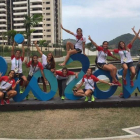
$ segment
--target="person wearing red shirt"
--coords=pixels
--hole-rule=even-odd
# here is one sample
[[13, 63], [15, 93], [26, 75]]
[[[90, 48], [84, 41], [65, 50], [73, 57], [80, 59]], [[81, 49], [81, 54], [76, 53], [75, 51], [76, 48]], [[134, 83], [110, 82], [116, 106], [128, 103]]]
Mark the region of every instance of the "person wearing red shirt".
[[[55, 60], [53, 55], [50, 51], [47, 55], [43, 54], [43, 53], [40, 49], [37, 44], [37, 41], [34, 42], [34, 43], [36, 47], [37, 51], [38, 51], [42, 58], [42, 64], [44, 68], [44, 69], [48, 69], [49, 70], [53, 73], [55, 72]], [[44, 92], [47, 92], [47, 90], [45, 82], [43, 78], [44, 77], [41, 77], [43, 84], [43, 88]]]
[[[86, 97], [85, 100], [86, 101], [90, 100], [89, 99], [89, 97], [91, 97], [91, 101], [94, 101], [95, 100], [93, 94], [95, 88], [94, 87], [94, 83], [97, 82], [101, 82], [107, 84], [111, 85], [110, 86], [114, 84], [110, 83], [109, 83], [105, 81], [99, 79], [93, 75], [92, 74], [92, 70], [90, 67], [87, 71], [86, 75], [84, 75], [82, 80], [80, 84], [72, 91], [74, 91], [74, 95], [77, 96], [81, 96]], [[83, 85], [85, 82], [85, 87], [84, 89], [80, 89]]]
[[13, 44], [11, 52], [11, 70], [14, 70], [16, 74], [15, 75], [15, 79], [16, 77], [20, 79], [18, 80], [20, 80], [22, 84], [22, 88], [20, 89], [20, 93], [23, 93], [23, 88], [24, 90], [26, 83], [27, 85], [27, 80], [26, 76], [23, 75], [22, 64], [24, 60], [25, 53], [24, 46], [24, 42], [23, 40], [22, 47], [22, 54], [21, 56], [21, 51], [20, 50], [16, 50], [16, 51], [14, 54], [15, 48], [15, 41]]
[[73, 72], [68, 70], [67, 68], [63, 68], [62, 71], [55, 71], [55, 74], [58, 82], [59, 94], [62, 100], [66, 99], [65, 98], [64, 91], [66, 87], [67, 79], [68, 81], [69, 76], [74, 75], [75, 75], [76, 78], [78, 78], [78, 73]]
[[15, 73], [15, 71], [11, 70], [8, 74], [8, 76], [2, 76], [1, 72], [0, 75], [0, 93], [1, 105], [4, 105], [4, 101], [7, 105], [8, 104], [10, 103], [9, 99], [14, 97], [17, 93], [15, 90], [17, 83], [18, 85], [20, 81], [19, 79], [16, 83], [14, 79]]
[[117, 60], [121, 60], [119, 59], [113, 55], [111, 53], [108, 49], [108, 42], [106, 41], [104, 41], [102, 47], [97, 45], [91, 38], [90, 35], [88, 39], [91, 41], [91, 42], [96, 48], [98, 51], [97, 63], [97, 67], [103, 70], [108, 71], [109, 71], [111, 76], [113, 80], [112, 83], [115, 85], [121, 86], [121, 82], [120, 84], [116, 77], [117, 72], [117, 68], [112, 64], [107, 64], [107, 56], [111, 56], [111, 57], [116, 59]]
[[59, 64], [61, 66], [65, 66], [66, 64], [66, 63], [72, 54], [81, 53], [83, 52], [84, 56], [85, 54], [85, 47], [86, 39], [83, 35], [82, 33], [82, 29], [80, 28], [78, 28], [76, 32], [78, 32], [76, 34], [64, 28], [63, 27], [61, 24], [61, 29], [62, 29], [68, 33], [74, 36], [75, 36], [76, 40], [75, 46], [73, 43], [69, 42], [67, 42], [66, 46], [67, 54], [65, 59], [63, 63]]
[[118, 45], [118, 49], [114, 49], [113, 52], [118, 53], [120, 55], [122, 67], [123, 69], [123, 84], [126, 85], [127, 85], [126, 77], [127, 73], [127, 71], [129, 68], [131, 72], [131, 76], [130, 81], [131, 79], [130, 83], [132, 88], [134, 85], [133, 80], [135, 76], [135, 69], [131, 55], [130, 51], [135, 40], [137, 39], [140, 32], [140, 29], [139, 31], [129, 44], [128, 43], [127, 47], [123, 41], [120, 41]]
[[[30, 68], [30, 70], [27, 78], [28, 82], [29, 84], [29, 82], [33, 76], [35, 72], [36, 73], [39, 69], [40, 70], [43, 78], [46, 84], [46, 80], [43, 70], [44, 69], [42, 64], [38, 61], [38, 57], [39, 56], [35, 55], [32, 57], [32, 59], [28, 64], [26, 59], [25, 61], [26, 67], [29, 68]], [[26, 98], [28, 101], [28, 96]]]

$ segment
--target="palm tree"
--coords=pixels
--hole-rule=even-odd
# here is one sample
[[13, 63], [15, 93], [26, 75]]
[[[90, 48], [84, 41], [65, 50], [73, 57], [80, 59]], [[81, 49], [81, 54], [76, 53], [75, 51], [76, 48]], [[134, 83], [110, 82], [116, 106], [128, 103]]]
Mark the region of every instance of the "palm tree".
[[24, 26], [26, 30], [27, 40], [28, 43], [27, 44], [28, 48], [30, 45], [31, 40], [30, 37], [32, 32], [31, 32], [30, 28], [33, 27], [37, 26], [42, 20], [43, 18], [43, 16], [39, 14], [35, 14], [31, 16], [25, 15], [24, 20]]

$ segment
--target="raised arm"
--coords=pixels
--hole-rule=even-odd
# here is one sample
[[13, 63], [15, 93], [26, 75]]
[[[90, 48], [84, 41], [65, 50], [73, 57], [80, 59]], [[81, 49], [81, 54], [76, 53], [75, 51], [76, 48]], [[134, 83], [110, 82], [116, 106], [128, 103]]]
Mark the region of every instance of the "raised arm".
[[23, 40], [22, 47], [22, 56], [24, 59], [25, 54], [24, 43], [24, 42]]
[[[136, 36], [137, 34], [135, 30], [135, 25], [132, 29], [132, 31], [133, 31]], [[140, 36], [137, 37], [140, 39]]]
[[37, 50], [40, 54], [42, 57], [43, 54], [39, 47], [38, 48], [37, 41], [34, 41], [35, 46]]
[[107, 84], [111, 86], [112, 85], [114, 84], [110, 83], [109, 83], [103, 80], [100, 80], [99, 78], [99, 82]]
[[91, 38], [89, 35], [88, 38], [95, 47], [97, 48], [98, 46]]
[[74, 89], [77, 90], [85, 83], [83, 81]]
[[15, 40], [14, 42], [11, 50], [11, 56], [14, 55], [15, 44]]
[[62, 29], [68, 33], [72, 35], [76, 35], [74, 33], [64, 28], [63, 27], [61, 23], [61, 29]]
[[111, 55], [111, 57], [119, 61], [120, 61], [120, 59], [113, 55]]
[[137, 32], [135, 36], [130, 43], [132, 46], [134, 42], [134, 41], [138, 38], [140, 31], [139, 29], [138, 34]]

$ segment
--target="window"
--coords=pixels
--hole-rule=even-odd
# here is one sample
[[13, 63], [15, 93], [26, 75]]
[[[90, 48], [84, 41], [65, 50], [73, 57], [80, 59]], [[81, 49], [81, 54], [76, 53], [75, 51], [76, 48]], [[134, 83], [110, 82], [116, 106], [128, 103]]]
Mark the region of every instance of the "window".
[[50, 13], [46, 13], [46, 15], [50, 15]]
[[50, 24], [46, 24], [46, 26], [52, 26]]
[[46, 4], [50, 4], [50, 2], [46, 2]]
[[50, 7], [46, 7], [46, 10], [50, 10]]
[[51, 35], [47, 35], [47, 37], [51, 37]]
[[46, 21], [50, 21], [50, 18], [47, 18]]
[[45, 31], [50, 32], [52, 31], [49, 29]]

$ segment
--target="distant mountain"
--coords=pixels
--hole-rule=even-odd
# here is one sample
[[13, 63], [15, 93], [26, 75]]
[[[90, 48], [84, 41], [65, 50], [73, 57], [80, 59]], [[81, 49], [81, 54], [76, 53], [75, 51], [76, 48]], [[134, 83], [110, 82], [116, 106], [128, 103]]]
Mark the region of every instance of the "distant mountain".
[[[114, 39], [110, 41], [109, 42], [109, 48], [117, 48], [118, 44], [120, 41], [124, 41], [126, 43], [124, 44], [129, 44], [134, 37], [135, 36], [129, 33], [127, 34], [126, 34], [119, 36]], [[140, 50], [140, 39], [137, 39], [134, 43], [132, 49], [131, 50], [131, 54], [134, 55], [138, 54], [140, 52], [137, 50]], [[67, 41], [69, 41], [73, 43], [75, 43], [77, 42], [73, 39], [67, 39], [62, 41], [64, 42], [62, 43], [66, 44]], [[93, 47], [91, 46], [94, 46], [90, 43], [87, 43], [86, 45], [88, 49], [89, 47], [91, 51]]]
[[72, 39], [67, 39], [63, 40], [63, 46], [64, 44], [65, 46], [68, 41], [74, 44], [76, 43], [76, 40]]

